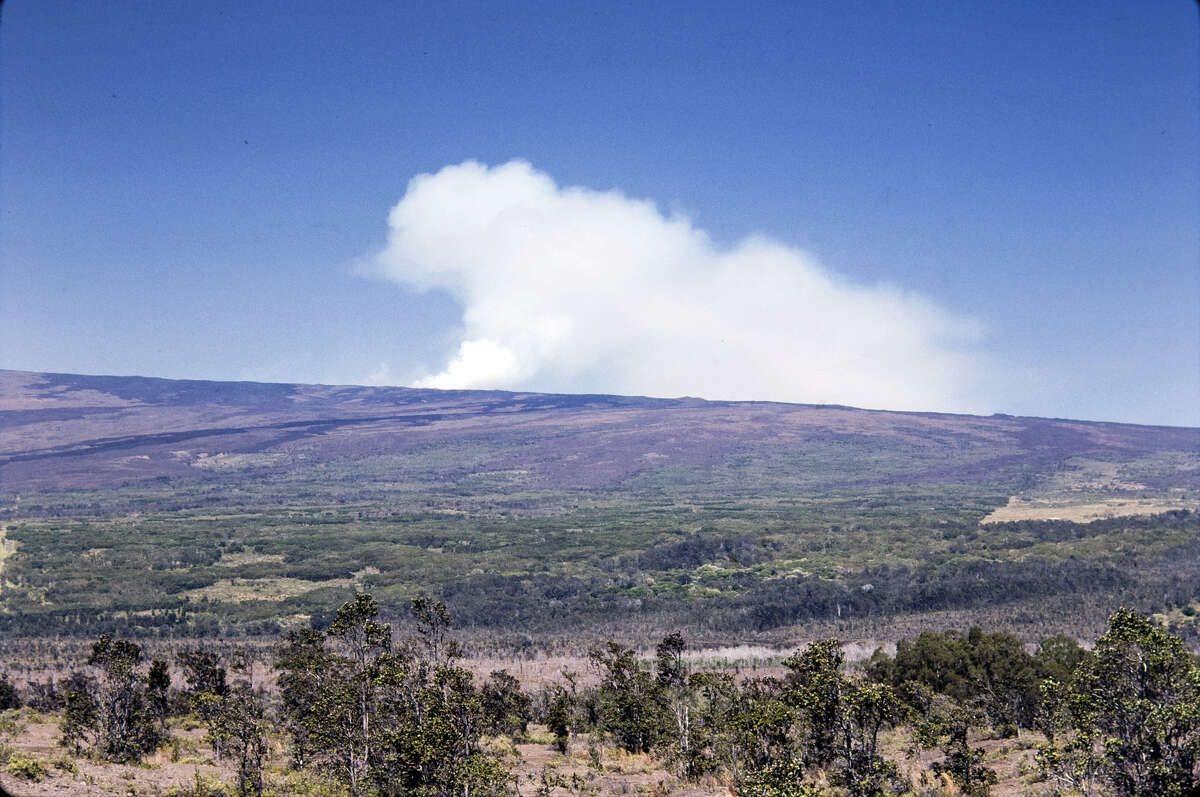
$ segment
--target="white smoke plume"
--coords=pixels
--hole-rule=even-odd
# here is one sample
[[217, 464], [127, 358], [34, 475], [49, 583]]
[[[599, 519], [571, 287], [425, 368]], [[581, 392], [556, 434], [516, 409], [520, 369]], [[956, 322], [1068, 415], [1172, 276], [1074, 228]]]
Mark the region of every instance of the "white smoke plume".
[[730, 248], [718, 247], [685, 217], [663, 215], [652, 202], [580, 187], [562, 187], [524, 161], [513, 161], [493, 168], [471, 161], [415, 177], [389, 217], [389, 241], [374, 266], [385, 277], [416, 288], [448, 291], [464, 307], [458, 351], [420, 386], [442, 388], [487, 388], [836, 403], [896, 409], [967, 410], [978, 358], [967, 349], [980, 333], [978, 324], [895, 287], [854, 285], [823, 267], [809, 254], [762, 237], [750, 237]]

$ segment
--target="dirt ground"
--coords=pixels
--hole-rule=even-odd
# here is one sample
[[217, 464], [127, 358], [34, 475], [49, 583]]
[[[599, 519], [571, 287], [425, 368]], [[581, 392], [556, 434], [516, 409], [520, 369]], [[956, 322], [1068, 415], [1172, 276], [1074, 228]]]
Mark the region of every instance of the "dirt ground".
[[[122, 765], [96, 761], [70, 755], [59, 743], [61, 734], [56, 720], [35, 715], [21, 721], [23, 728], [19, 734], [3, 741], [13, 750], [12, 757], [38, 758], [49, 771], [43, 780], [36, 782], [17, 777], [0, 768], [0, 784], [15, 797], [45, 797], [53, 795], [163, 795], [169, 787], [194, 783], [197, 774], [203, 779], [219, 778], [227, 781], [231, 774], [228, 767], [214, 764], [204, 743], [202, 730], [177, 728], [174, 732], [175, 744], [161, 749], [138, 765]], [[68, 769], [73, 764], [75, 771]]]
[[[71, 756], [58, 743], [60, 735], [56, 719], [24, 710], [16, 714], [19, 732], [0, 741], [8, 747], [10, 758], [37, 758], [47, 772], [40, 781], [30, 781], [0, 769], [0, 785], [15, 797], [45, 797], [99, 795], [165, 797], [170, 791], [194, 785], [196, 781], [233, 783], [235, 776], [228, 762], [215, 762], [199, 727], [174, 726], [171, 742], [138, 765], [120, 765]], [[654, 797], [729, 797], [734, 794], [729, 783], [710, 777], [698, 783], [681, 783], [656, 759], [594, 744], [586, 734], [574, 739], [568, 755], [559, 754], [551, 745], [552, 737], [543, 726], [531, 726], [528, 740], [515, 744], [503, 739], [488, 742], [494, 751], [502, 754], [516, 776], [521, 797], [532, 797], [548, 788], [552, 797], [583, 797], [587, 795], [650, 795]], [[991, 793], [997, 797], [1050, 794], [1049, 784], [1032, 783], [1033, 755], [1040, 737], [1024, 731], [1018, 739], [979, 739], [973, 744], [986, 750], [986, 762], [1001, 778]], [[269, 793], [277, 795], [339, 795], [341, 791], [313, 777], [299, 776], [287, 770], [287, 754], [281, 742], [275, 742], [264, 779]], [[893, 731], [884, 740], [886, 755], [912, 776], [915, 785], [939, 754], [926, 752], [912, 759], [905, 754], [907, 735]], [[957, 794], [951, 787], [944, 794]]]
[[1006, 506], [997, 509], [981, 520], [983, 524], [1025, 520], [1063, 520], [1081, 523], [1086, 523], [1096, 520], [1117, 517], [1146, 516], [1178, 509], [1199, 509], [1200, 503], [1189, 500], [1116, 498], [1094, 501], [1072, 503], [1068, 500], [1025, 498], [1013, 495]]

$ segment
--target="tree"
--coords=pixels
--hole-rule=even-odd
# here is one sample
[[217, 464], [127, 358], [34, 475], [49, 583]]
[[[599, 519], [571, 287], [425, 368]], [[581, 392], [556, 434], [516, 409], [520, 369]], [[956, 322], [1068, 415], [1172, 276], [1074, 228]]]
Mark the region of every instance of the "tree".
[[206, 738], [218, 760], [224, 756], [227, 737], [222, 731], [222, 704], [229, 692], [226, 670], [216, 653], [198, 646], [183, 650], [180, 655], [179, 664], [184, 673], [191, 710], [196, 714], [207, 729]]
[[705, 768], [700, 747], [702, 743], [693, 724], [693, 710], [697, 697], [694, 687], [698, 685], [692, 681], [683, 655], [687, 644], [679, 633], [671, 633], [664, 637], [656, 649], [656, 680], [666, 716], [668, 720], [663, 739], [666, 743], [668, 758], [675, 763], [678, 774], [686, 779], [701, 775]]
[[840, 671], [844, 660], [838, 640], [830, 639], [812, 643], [784, 662], [790, 671], [786, 679], [785, 700], [798, 712], [802, 737], [802, 761], [810, 766], [830, 769], [832, 782], [847, 788], [851, 795], [879, 795], [887, 793], [900, 778], [896, 765], [884, 760], [878, 750], [878, 737], [881, 730], [898, 722], [902, 716], [902, 704], [891, 686], [848, 677]]
[[99, 708], [95, 695], [96, 691], [94, 679], [81, 672], [74, 672], [66, 679], [60, 683], [59, 691], [63, 710], [63, 716], [60, 726], [62, 734], [62, 744], [78, 754], [86, 747], [94, 746], [99, 738]]
[[[923, 632], [914, 639], [899, 641], [894, 661], [878, 649], [864, 668], [868, 676], [877, 682], [889, 683], [907, 695], [917, 695], [909, 685], [919, 684], [966, 705], [979, 706], [993, 726], [1008, 735], [1015, 735], [1018, 727], [1033, 727], [1040, 700], [1038, 686], [1042, 672], [1036, 659], [1028, 654], [1020, 640], [1009, 633], [987, 633], [973, 626], [966, 635], [956, 631]], [[922, 710], [921, 706], [910, 704], [913, 709]]]
[[[144, 754], [155, 749], [161, 739], [158, 726], [147, 704], [146, 689], [139, 671], [142, 654], [139, 646], [126, 640], [114, 640], [103, 634], [94, 645], [87, 663], [97, 671], [95, 707], [97, 738], [101, 754], [111, 761], [126, 762], [139, 760]], [[80, 695], [77, 700], [80, 717], [86, 716], [88, 698]]]
[[[486, 797], [511, 793], [511, 776], [498, 759], [481, 748], [481, 735], [489, 723], [485, 693], [474, 686], [472, 673], [457, 664], [461, 647], [447, 636], [451, 618], [445, 605], [420, 598], [413, 601], [412, 609], [419, 636], [400, 651], [379, 657], [374, 678], [383, 726], [379, 734], [377, 755], [372, 765], [372, 782], [380, 795], [420, 795], [424, 797]], [[524, 701], [514, 698], [515, 679], [499, 679], [502, 685], [494, 694], [502, 705], [524, 711]]]
[[167, 730], [167, 719], [170, 713], [170, 698], [169, 693], [171, 681], [166, 662], [155, 658], [152, 662], [147, 678], [147, 697], [150, 713], [158, 725], [160, 735], [165, 737]]
[[515, 737], [524, 735], [532, 715], [532, 699], [521, 691], [519, 681], [505, 670], [491, 672], [490, 681], [485, 684], [482, 691], [487, 732], [493, 734], [505, 734]]
[[949, 776], [966, 797], [986, 797], [998, 779], [997, 772], [983, 765], [984, 749], [970, 747], [968, 738], [969, 730], [983, 719], [977, 710], [968, 709], [953, 699], [942, 695], [931, 697], [927, 712], [914, 724], [914, 741], [917, 747], [938, 748], [944, 755], [943, 760], [932, 763], [931, 768], [936, 774]]
[[1027, 652], [1019, 639], [1008, 633], [986, 633], [974, 626], [968, 633], [970, 690], [981, 705], [991, 725], [1007, 736], [1017, 736], [1017, 727], [1032, 727], [1039, 700], [1039, 673], [1036, 660]]
[[[352, 794], [415, 795], [422, 797], [485, 797], [508, 793], [511, 779], [496, 757], [481, 750], [480, 738], [489, 721], [484, 691], [475, 688], [471, 672], [457, 665], [458, 645], [448, 638], [449, 613], [444, 605], [419, 598], [412, 606], [420, 636], [394, 648], [389, 626], [377, 622], [378, 606], [370, 596], [362, 595], [340, 608], [326, 635], [314, 630], [292, 632], [276, 652], [284, 720], [293, 737], [295, 760], [327, 763]], [[522, 712], [522, 704], [513, 693], [515, 680], [494, 679], [494, 696], [506, 715]]]
[[901, 779], [896, 764], [884, 760], [879, 753], [878, 737], [882, 730], [899, 722], [903, 716], [902, 705], [894, 690], [888, 685], [876, 684], [857, 679], [846, 679], [843, 685], [838, 715], [839, 725], [838, 765], [833, 774], [834, 782], [846, 786], [852, 795], [882, 795], [894, 792]]
[[20, 708], [21, 703], [20, 698], [15, 687], [5, 674], [0, 673], [0, 710], [15, 708]]
[[275, 653], [284, 723], [292, 737], [293, 762], [301, 766], [323, 761], [354, 795], [360, 795], [367, 789], [373, 760], [378, 720], [376, 679], [380, 661], [391, 649], [391, 627], [377, 622], [378, 605], [370, 595], [360, 595], [339, 608], [326, 634], [312, 629], [290, 632]]
[[445, 603], [433, 601], [425, 595], [412, 599], [411, 612], [416, 622], [419, 641], [427, 650], [429, 659], [435, 661], [458, 658], [461, 653], [457, 641], [448, 640], [448, 632], [453, 622]]
[[802, 783], [803, 767], [798, 760], [784, 760], [754, 772], [747, 781], [738, 791], [739, 797], [821, 797], [826, 791], [817, 786]]
[[1033, 656], [1042, 679], [1050, 678], [1061, 684], [1070, 685], [1073, 681], [1074, 673], [1091, 654], [1073, 638], [1065, 635], [1057, 635], [1042, 640]]
[[1196, 768], [1200, 755], [1200, 671], [1180, 640], [1134, 612], [1122, 609], [1112, 615], [1107, 632], [1097, 641], [1093, 654], [1078, 665], [1070, 688], [1048, 681], [1046, 695], [1062, 694], [1050, 715], [1058, 720], [1060, 734], [1042, 750], [1039, 757], [1045, 770], [1072, 786], [1083, 786], [1091, 775], [1103, 781], [1118, 795], [1189, 795], [1200, 791]]
[[798, 652], [783, 663], [789, 670], [786, 680], [788, 703], [798, 710], [804, 721], [802, 728], [805, 764], [821, 768], [831, 763], [838, 754], [838, 735], [840, 728], [841, 694], [845, 681], [840, 671], [844, 658], [837, 639], [828, 639], [809, 644], [802, 652]]
[[971, 657], [966, 637], [960, 632], [950, 631], [939, 633], [925, 631], [918, 635], [915, 640], [901, 640], [897, 644], [892, 683], [897, 686], [909, 681], [925, 684], [935, 692], [949, 696], [961, 702], [968, 702], [972, 696], [970, 667]]
[[570, 740], [574, 725], [573, 720], [575, 705], [573, 683], [571, 692], [557, 683], [552, 687], [544, 708], [544, 719], [545, 723], [555, 739], [555, 748], [561, 753], [565, 754], [568, 750]]
[[602, 680], [598, 690], [599, 698], [600, 727], [625, 750], [636, 753], [650, 752], [666, 729], [668, 721], [660, 684], [641, 668], [633, 650], [610, 641], [606, 649], [593, 650], [589, 655], [593, 665], [599, 670]]
[[205, 692], [216, 699], [214, 732], [221, 737], [221, 747], [238, 763], [237, 794], [241, 797], [258, 797], [263, 793], [262, 769], [267, 750], [267, 736], [268, 722], [265, 698], [261, 690], [254, 688], [250, 679], [250, 662], [240, 650], [233, 659], [232, 670], [240, 676], [221, 697]]
[[373, 741], [373, 722], [376, 711], [373, 679], [376, 674], [377, 659], [391, 651], [391, 626], [376, 622], [379, 610], [378, 605], [370, 595], [362, 594], [340, 608], [329, 628], [327, 638], [341, 645], [343, 656], [336, 660], [338, 675], [327, 682], [328, 694], [322, 697], [330, 716], [340, 720], [334, 728], [328, 728], [324, 739], [340, 751], [339, 759], [347, 776], [352, 794], [357, 795], [361, 793], [372, 763]]
[[[707, 708], [703, 723], [713, 736], [717, 752], [730, 770], [735, 783], [754, 778], [754, 774], [776, 763], [796, 761], [797, 766], [802, 765], [800, 749], [794, 730], [798, 720], [796, 711], [787, 700], [783, 684], [776, 678], [750, 679], [739, 687], [729, 674], [707, 675], [701, 687], [706, 697]], [[787, 771], [797, 771], [797, 767], [789, 765]]]
[[228, 691], [226, 670], [216, 653], [202, 647], [185, 648], [180, 654], [178, 662], [184, 674], [184, 678], [189, 694], [208, 692], [221, 696]]
[[[288, 631], [283, 641], [276, 649], [275, 666], [279, 674], [278, 679], [281, 721], [285, 729], [292, 737], [292, 763], [297, 768], [304, 768], [321, 748], [319, 735], [313, 731], [318, 719], [315, 709], [323, 694], [332, 675], [333, 668], [330, 655], [324, 648], [324, 635], [312, 628]], [[320, 718], [323, 725], [329, 718]]]

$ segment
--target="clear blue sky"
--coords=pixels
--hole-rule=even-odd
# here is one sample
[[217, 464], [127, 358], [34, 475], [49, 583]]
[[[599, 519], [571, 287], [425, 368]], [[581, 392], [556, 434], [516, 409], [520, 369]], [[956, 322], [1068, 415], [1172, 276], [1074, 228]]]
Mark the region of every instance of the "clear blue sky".
[[[388, 240], [388, 214], [414, 176], [473, 159], [492, 166], [521, 158], [558, 183], [654, 201], [663, 214], [685, 214], [719, 252], [755, 233], [808, 253], [840, 284], [888, 284], [979, 325], [980, 337], [956, 346], [988, 372], [973, 384], [977, 411], [1200, 426], [1200, 28], [1196, 2], [690, 2], [74, 2], [7, 0], [0, 31], [0, 368], [274, 381], [412, 381], [443, 371], [465, 338], [464, 307], [484, 298], [362, 275]], [[521, 387], [608, 390], [599, 360], [565, 380], [532, 373]], [[886, 394], [852, 403], [888, 406]], [[836, 387], [810, 400], [837, 402]]]

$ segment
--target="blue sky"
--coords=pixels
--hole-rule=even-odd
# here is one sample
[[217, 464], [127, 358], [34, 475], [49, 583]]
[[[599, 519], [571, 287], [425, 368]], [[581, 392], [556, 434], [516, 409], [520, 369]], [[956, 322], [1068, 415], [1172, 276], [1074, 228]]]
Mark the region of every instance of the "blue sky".
[[0, 368], [274, 381], [372, 382], [834, 402], [874, 407], [1011, 413], [1200, 426], [1200, 27], [1195, 2], [931, 3], [302, 3], [69, 2], [8, 0], [0, 29]]

